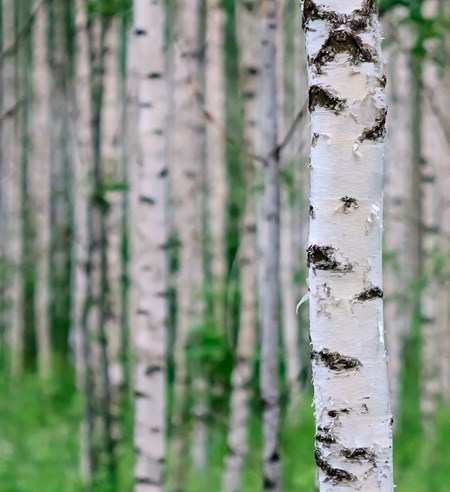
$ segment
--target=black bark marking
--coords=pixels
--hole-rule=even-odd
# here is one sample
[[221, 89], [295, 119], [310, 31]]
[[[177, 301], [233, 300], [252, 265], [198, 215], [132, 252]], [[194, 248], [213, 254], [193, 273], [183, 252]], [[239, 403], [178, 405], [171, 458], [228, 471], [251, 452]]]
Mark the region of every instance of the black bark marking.
[[165, 168], [161, 170], [159, 174], [159, 177], [163, 178], [168, 176], [169, 172], [169, 169], [167, 168]]
[[315, 210], [313, 206], [313, 205], [310, 204], [309, 207], [309, 217], [310, 215], [311, 219], [315, 219], [316, 215], [315, 217]]
[[357, 480], [356, 476], [351, 473], [341, 469], [334, 468], [324, 459], [320, 450], [316, 449], [315, 452], [315, 461], [317, 466], [324, 472], [328, 479], [332, 480], [336, 484], [344, 482], [354, 482]]
[[135, 33], [136, 36], [142, 36], [147, 34], [147, 31], [144, 29], [135, 29], [134, 33]]
[[338, 418], [340, 414], [346, 414], [350, 413], [350, 409], [348, 408], [341, 408], [343, 409], [335, 410], [331, 410], [328, 412], [328, 416], [329, 416], [332, 418]]
[[304, 0], [303, 7], [302, 25], [304, 30], [307, 29], [307, 24], [309, 21], [320, 20], [326, 20], [331, 26], [335, 27], [343, 25], [349, 25], [356, 32], [366, 29], [371, 20], [370, 15], [376, 11], [376, 0], [367, 0], [363, 3], [362, 8], [356, 10], [350, 14], [339, 14], [333, 11], [326, 11], [323, 7], [318, 5], [312, 0]]
[[159, 365], [151, 365], [146, 368], [145, 373], [148, 376], [162, 371], [162, 367]]
[[356, 358], [348, 356], [342, 355], [337, 352], [332, 352], [325, 348], [320, 351], [312, 351], [311, 356], [317, 363], [322, 363], [324, 366], [333, 371], [338, 372], [354, 370], [358, 370], [363, 364]]
[[312, 133], [311, 147], [312, 146], [313, 148], [316, 144], [319, 138], [319, 134], [317, 133]]
[[152, 485], [157, 486], [161, 485], [161, 482], [158, 480], [153, 480], [149, 478], [145, 477], [147, 478], [136, 477], [135, 481], [137, 484], [148, 485]]
[[335, 248], [328, 246], [310, 245], [307, 250], [307, 266], [312, 267], [318, 270], [322, 270], [340, 272], [348, 272], [352, 271], [352, 266], [349, 264], [345, 265], [337, 261], [335, 257]]
[[317, 433], [315, 437], [316, 442], [320, 442], [328, 446], [332, 444], [336, 443], [336, 440], [331, 434], [327, 433], [320, 433], [322, 434]]
[[279, 462], [280, 460], [280, 455], [277, 449], [275, 449], [269, 459], [269, 462], [274, 463]]
[[384, 139], [386, 132], [386, 127], [387, 107], [382, 109], [378, 110], [378, 113], [375, 119], [375, 122], [373, 126], [364, 130], [358, 139], [361, 143], [366, 140], [376, 141]]
[[372, 300], [378, 298], [383, 298], [383, 290], [378, 287], [374, 287], [366, 289], [359, 294], [354, 297], [355, 300], [360, 301], [365, 301]]
[[361, 414], [365, 414], [369, 413], [369, 410], [367, 404], [362, 404], [360, 412]]
[[264, 477], [264, 483], [263, 485], [265, 490], [275, 489], [276, 488], [276, 484], [275, 481], [274, 481], [268, 477]]
[[356, 199], [351, 197], [345, 196], [340, 199], [343, 204], [343, 209], [344, 213], [349, 213], [353, 207], [353, 209], [358, 209], [359, 205]]
[[149, 197], [143, 196], [142, 195], [139, 197], [139, 201], [142, 203], [145, 203], [149, 205], [153, 205], [155, 204], [155, 200]]
[[161, 79], [163, 76], [163, 74], [159, 72], [152, 72], [148, 74], [147, 73], [147, 78], [150, 79]]
[[340, 98], [334, 93], [330, 90], [318, 85], [312, 85], [309, 90], [309, 109], [311, 113], [319, 106], [330, 110], [337, 114], [341, 113], [346, 107], [346, 101]]
[[375, 453], [366, 448], [357, 448], [353, 449], [345, 449], [341, 450], [341, 455], [347, 459], [353, 461], [363, 461], [367, 460], [372, 461], [375, 457]]
[[340, 28], [332, 31], [324, 44], [310, 63], [316, 66], [317, 71], [321, 74], [321, 67], [328, 62], [332, 61], [338, 53], [348, 53], [354, 65], [365, 62], [375, 62], [377, 55], [373, 48], [362, 42], [362, 41], [353, 31]]

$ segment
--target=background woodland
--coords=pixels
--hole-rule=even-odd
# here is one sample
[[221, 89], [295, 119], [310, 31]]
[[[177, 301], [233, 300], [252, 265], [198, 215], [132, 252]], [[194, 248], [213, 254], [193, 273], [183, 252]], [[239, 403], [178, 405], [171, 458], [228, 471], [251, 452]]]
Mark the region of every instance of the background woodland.
[[[277, 0], [276, 61], [277, 97], [270, 114], [260, 114], [268, 96], [262, 91], [261, 0], [28, 0], [0, 0], [0, 489], [4, 492], [126, 491], [149, 492], [166, 491], [261, 490], [263, 389], [258, 374], [267, 360], [276, 368], [281, 426], [280, 449], [284, 492], [315, 490], [314, 438], [306, 277], [306, 252], [309, 218], [309, 154], [311, 142], [304, 33], [298, 0]], [[400, 491], [450, 491], [450, 63], [450, 3], [446, 0], [383, 0], [378, 3], [383, 28], [388, 110], [385, 161], [384, 216], [384, 314], [394, 426], [395, 483]], [[268, 241], [264, 199], [268, 166], [259, 150], [272, 144], [279, 168], [279, 231]], [[279, 316], [270, 354], [261, 355], [261, 329], [275, 293]], [[278, 241], [280, 250], [279, 276], [272, 284], [263, 271]], [[277, 122], [278, 138], [267, 143], [262, 130], [268, 119]], [[152, 477], [139, 478], [140, 467], [150, 469]]]

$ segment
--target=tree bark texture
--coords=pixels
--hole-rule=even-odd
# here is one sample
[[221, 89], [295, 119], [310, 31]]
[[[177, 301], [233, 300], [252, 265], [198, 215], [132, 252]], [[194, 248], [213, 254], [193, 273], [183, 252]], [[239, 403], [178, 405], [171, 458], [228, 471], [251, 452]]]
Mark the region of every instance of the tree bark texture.
[[303, 20], [306, 36], [312, 138], [311, 159], [311, 214], [308, 253], [311, 328], [310, 332], [316, 426], [316, 446], [315, 455], [321, 491], [341, 490], [392, 491], [392, 430], [383, 323], [382, 259], [381, 255], [383, 160], [386, 112], [384, 93], [385, 82], [380, 45], [381, 36], [375, 2], [357, 0], [335, 1], [320, 1], [304, 0], [303, 5]]
[[167, 236], [166, 208], [167, 184], [166, 140], [167, 122], [167, 79], [164, 48], [165, 8], [163, 1], [150, 2], [143, 0], [136, 0], [134, 25], [135, 45], [139, 62], [138, 100], [139, 108], [139, 177], [135, 184], [138, 197], [135, 254], [137, 265], [137, 307], [135, 345], [137, 363], [135, 379], [135, 445], [136, 451], [135, 492], [158, 492], [164, 489], [166, 387], [166, 336], [168, 316], [168, 279], [166, 250]]

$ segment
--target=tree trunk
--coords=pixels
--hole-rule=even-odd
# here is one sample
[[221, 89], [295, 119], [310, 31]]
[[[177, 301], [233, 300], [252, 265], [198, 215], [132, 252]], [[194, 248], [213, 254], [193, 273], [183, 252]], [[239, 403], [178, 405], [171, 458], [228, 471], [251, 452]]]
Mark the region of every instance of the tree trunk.
[[241, 230], [241, 242], [238, 254], [239, 255], [241, 296], [240, 319], [235, 361], [231, 378], [231, 388], [228, 445], [229, 451], [225, 459], [225, 465], [222, 488], [222, 492], [240, 492], [242, 488], [242, 471], [248, 449], [248, 430], [250, 410], [251, 390], [253, 375], [253, 361], [255, 346], [257, 319], [256, 270], [256, 220], [254, 208], [254, 197], [249, 194], [247, 198]]
[[316, 429], [315, 461], [319, 469], [320, 491], [348, 490], [393, 491], [392, 462], [392, 430], [383, 323], [382, 259], [381, 255], [383, 160], [386, 111], [380, 42], [380, 30], [374, 2], [349, 0], [327, 3], [326, 7], [309, 0], [303, 2], [303, 13], [309, 69], [309, 101], [312, 131], [311, 168], [311, 214], [308, 252], [312, 359]]
[[4, 51], [9, 53], [2, 61], [2, 88], [3, 102], [1, 115], [2, 121], [2, 139], [1, 143], [2, 155], [2, 230], [1, 237], [3, 262], [2, 281], [3, 287], [2, 292], [4, 309], [3, 314], [3, 321], [9, 343], [11, 370], [13, 378], [21, 374], [23, 365], [23, 335], [24, 331], [21, 302], [22, 298], [20, 280], [22, 243], [20, 211], [21, 207], [21, 169], [19, 163], [19, 145], [17, 131], [17, 115], [20, 105], [17, 90], [16, 57], [14, 47], [15, 40], [14, 31], [14, 2], [10, 0], [4, 0], [2, 7], [2, 28]]
[[137, 456], [135, 472], [135, 492], [155, 492], [164, 490], [166, 383], [166, 337], [168, 313], [168, 281], [166, 246], [167, 242], [166, 207], [166, 192], [167, 164], [166, 160], [167, 86], [164, 45], [165, 19], [165, 8], [162, 0], [151, 3], [141, 0], [135, 0], [134, 31], [136, 38], [135, 45], [139, 62], [139, 176], [135, 191], [138, 195], [135, 258], [137, 262], [137, 324], [135, 341], [137, 362], [135, 382], [135, 445]]
[[262, 61], [260, 107], [261, 116], [260, 120], [258, 154], [263, 159], [265, 170], [264, 200], [263, 217], [265, 224], [263, 228], [265, 249], [263, 257], [263, 279], [261, 304], [262, 324], [260, 382], [263, 406], [263, 426], [264, 444], [263, 485], [264, 491], [279, 491], [281, 487], [280, 478], [280, 464], [279, 431], [280, 422], [278, 357], [279, 349], [279, 300], [280, 296], [279, 283], [280, 231], [280, 201], [279, 178], [277, 143], [277, 116], [276, 57], [276, 0], [264, 0], [262, 4], [263, 33], [262, 40]]
[[242, 472], [248, 448], [248, 430], [250, 410], [251, 384], [253, 373], [253, 359], [258, 321], [257, 310], [258, 302], [256, 277], [257, 273], [256, 215], [254, 186], [255, 182], [255, 164], [254, 160], [257, 119], [256, 107], [257, 93], [261, 71], [260, 66], [260, 41], [259, 0], [251, 2], [238, 1], [236, 5], [236, 26], [239, 49], [240, 90], [243, 103], [244, 132], [243, 155], [243, 175], [244, 185], [247, 195], [240, 234], [240, 244], [238, 252], [241, 292], [240, 318], [235, 360], [231, 380], [231, 388], [228, 442], [229, 451], [225, 459], [225, 466], [222, 485], [223, 492], [239, 492], [242, 488]]
[[[186, 453], [186, 441], [183, 426], [183, 413], [186, 395], [187, 373], [186, 344], [190, 329], [203, 327], [205, 318], [203, 252], [203, 171], [204, 119], [202, 111], [202, 89], [200, 29], [200, 2], [196, 0], [188, 2], [180, 2], [177, 14], [178, 40], [174, 70], [174, 107], [175, 107], [172, 156], [170, 164], [173, 178], [171, 187], [174, 191], [175, 213], [175, 220], [180, 242], [179, 265], [177, 280], [177, 322], [174, 354], [175, 360], [174, 406], [174, 433], [175, 459], [179, 461], [176, 474], [177, 489], [183, 490]], [[194, 408], [192, 414], [194, 419], [192, 432], [194, 464], [196, 468], [202, 468], [206, 462], [205, 421], [202, 408]], [[199, 374], [198, 364], [196, 362], [190, 375], [192, 381], [206, 376]], [[204, 395], [196, 394], [194, 401], [203, 402]], [[193, 384], [193, 388], [203, 387], [197, 383]]]
[[36, 233], [36, 269], [37, 267], [35, 306], [35, 319], [37, 336], [38, 360], [38, 370], [41, 377], [45, 378], [49, 377], [51, 368], [51, 357], [49, 311], [50, 291], [49, 277], [50, 235], [50, 145], [48, 137], [49, 133], [50, 101], [50, 78], [47, 53], [47, 10], [41, 7], [39, 1], [35, 0], [34, 5], [35, 17], [34, 24], [33, 83], [32, 146], [31, 187], [34, 206], [34, 225]]
[[227, 172], [225, 156], [225, 89], [224, 56], [224, 24], [225, 20], [221, 0], [207, 0], [207, 7], [205, 74], [205, 107], [206, 129], [206, 167], [208, 188], [207, 200], [208, 225], [210, 240], [210, 266], [212, 281], [214, 316], [216, 322], [221, 328], [224, 324], [224, 284], [227, 271], [226, 260], [226, 212], [227, 186]]
[[108, 209], [105, 218], [106, 235], [107, 274], [108, 291], [105, 322], [105, 331], [107, 339], [109, 382], [111, 390], [111, 410], [113, 439], [117, 442], [120, 437], [120, 426], [119, 417], [120, 413], [121, 391], [124, 379], [124, 370], [121, 359], [121, 344], [122, 338], [121, 327], [123, 306], [122, 301], [121, 281], [122, 273], [122, 220], [125, 183], [124, 178], [122, 154], [123, 137], [121, 133], [122, 101], [120, 87], [120, 62], [121, 18], [117, 15], [112, 18], [105, 38], [104, 85], [104, 98], [102, 110], [103, 127], [102, 134], [102, 161], [104, 177], [103, 184]]
[[410, 30], [404, 22], [409, 13], [406, 8], [399, 7], [385, 18], [385, 32], [390, 42], [386, 56], [389, 62], [387, 66], [389, 82], [386, 94], [389, 110], [387, 121], [387, 131], [385, 165], [384, 215], [385, 223], [384, 246], [385, 269], [383, 278], [385, 299], [384, 317], [386, 326], [389, 379], [394, 422], [398, 423], [400, 400], [403, 347], [404, 339], [410, 332], [412, 317], [411, 291], [413, 280], [411, 273], [410, 235], [411, 231], [409, 214], [413, 208], [410, 202], [409, 191], [412, 186], [411, 180], [412, 172], [412, 99], [411, 86], [409, 78], [409, 55], [412, 39]]
[[88, 231], [88, 204], [90, 184], [90, 176], [89, 171], [92, 161], [92, 137], [90, 97], [91, 91], [91, 84], [89, 68], [89, 51], [87, 29], [87, 19], [85, 0], [77, 0], [75, 7], [76, 47], [75, 74], [75, 85], [71, 127], [71, 141], [74, 157], [74, 180], [73, 201], [75, 213], [74, 219], [73, 275], [72, 282], [72, 323], [71, 332], [75, 353], [77, 380], [77, 384], [84, 397], [84, 414], [80, 432], [80, 473], [84, 483], [90, 483], [94, 469], [95, 452], [93, 443], [95, 424], [94, 397], [94, 372], [91, 361], [92, 346], [86, 320], [86, 297], [88, 293], [89, 278], [88, 265], [89, 254]]
[[[440, 286], [437, 264], [442, 244], [440, 236], [442, 201], [439, 195], [438, 174], [439, 165], [448, 153], [445, 140], [439, 129], [439, 121], [426, 96], [428, 91], [439, 96], [439, 89], [441, 85], [438, 73], [439, 69], [433, 58], [439, 45], [436, 40], [429, 39], [425, 45], [428, 58], [424, 61], [423, 80], [422, 124], [422, 156], [420, 173], [421, 211], [421, 229], [423, 268], [423, 272], [426, 283], [422, 293], [421, 313], [422, 323], [422, 377], [421, 410], [425, 427], [430, 431], [434, 426], [433, 421], [436, 413], [440, 392], [440, 363], [442, 355], [441, 348], [444, 341], [444, 329], [447, 325], [439, 316], [441, 303], [446, 301]], [[426, 0], [423, 4], [423, 10], [422, 14], [424, 19], [436, 19], [438, 14], [438, 2], [434, 0]]]

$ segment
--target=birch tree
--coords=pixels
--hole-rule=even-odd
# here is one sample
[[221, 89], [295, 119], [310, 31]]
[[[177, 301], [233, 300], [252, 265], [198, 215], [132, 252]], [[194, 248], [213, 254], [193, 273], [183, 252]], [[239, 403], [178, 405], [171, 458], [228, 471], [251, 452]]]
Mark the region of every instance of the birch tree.
[[241, 94], [243, 102], [243, 119], [244, 133], [243, 172], [244, 184], [247, 194], [244, 212], [241, 222], [239, 256], [241, 299], [238, 337], [236, 349], [236, 359], [231, 378], [230, 411], [227, 442], [229, 451], [226, 456], [222, 487], [223, 492], [237, 492], [241, 490], [242, 471], [248, 449], [248, 426], [250, 411], [251, 388], [250, 384], [253, 376], [253, 358], [258, 320], [257, 312], [258, 298], [257, 294], [256, 239], [257, 227], [254, 189], [255, 177], [255, 162], [251, 156], [255, 153], [256, 132], [258, 116], [256, 109], [257, 94], [261, 72], [260, 65], [261, 40], [259, 16], [260, 1], [249, 2], [239, 1], [236, 5], [236, 31], [239, 47], [239, 63]]
[[150, 2], [144, 0], [135, 0], [134, 23], [135, 45], [140, 63], [139, 68], [139, 180], [135, 183], [138, 196], [135, 255], [137, 263], [137, 327], [135, 340], [137, 361], [135, 383], [136, 402], [135, 407], [135, 445], [137, 456], [135, 472], [135, 492], [160, 491], [164, 489], [166, 385], [166, 337], [168, 310], [167, 260], [166, 256], [167, 230], [165, 210], [167, 170], [166, 153], [167, 84], [164, 46], [165, 10], [164, 1]]
[[263, 159], [265, 171], [264, 201], [263, 218], [265, 225], [262, 231], [266, 234], [263, 261], [264, 266], [261, 305], [262, 322], [260, 383], [263, 405], [263, 432], [264, 440], [263, 487], [265, 491], [280, 491], [280, 460], [279, 437], [280, 416], [278, 359], [279, 319], [279, 293], [280, 219], [279, 215], [280, 203], [279, 177], [277, 145], [277, 120], [276, 115], [277, 105], [276, 68], [276, 0], [264, 0], [262, 4], [263, 27], [262, 32], [262, 61], [260, 107], [261, 115], [258, 153]]
[[2, 110], [1, 114], [2, 122], [1, 146], [2, 152], [2, 228], [1, 239], [5, 281], [2, 294], [4, 307], [3, 320], [11, 353], [11, 372], [13, 376], [18, 376], [22, 370], [23, 342], [23, 324], [21, 298], [20, 270], [22, 243], [20, 226], [21, 182], [21, 170], [19, 164], [19, 147], [17, 139], [16, 126], [18, 104], [17, 84], [15, 67], [14, 2], [10, 0], [3, 0], [2, 5], [2, 39], [4, 48], [3, 53], [1, 77], [2, 77]]
[[[429, 431], [433, 426], [433, 422], [437, 409], [440, 393], [440, 373], [442, 353], [442, 347], [445, 340], [445, 331], [448, 322], [439, 316], [441, 303], [446, 302], [441, 288], [437, 263], [442, 250], [441, 227], [441, 211], [443, 207], [443, 197], [440, 197], [440, 188], [438, 179], [440, 163], [448, 151], [445, 140], [439, 128], [439, 120], [436, 116], [434, 108], [430, 107], [429, 90], [439, 98], [439, 89], [442, 83], [439, 76], [439, 69], [434, 59], [438, 47], [437, 40], [429, 39], [424, 44], [427, 54], [423, 67], [423, 83], [424, 89], [422, 95], [422, 155], [420, 171], [421, 217], [420, 216], [423, 271], [426, 282], [422, 295], [421, 309], [423, 346], [422, 347], [422, 378], [421, 409], [425, 426]], [[423, 19], [429, 21], [437, 18], [439, 11], [439, 2], [435, 0], [427, 0], [423, 2], [422, 11]]]
[[[205, 319], [203, 251], [203, 173], [204, 118], [202, 110], [202, 56], [200, 38], [200, 1], [194, 0], [187, 2], [179, 2], [177, 14], [177, 37], [174, 66], [174, 106], [176, 110], [174, 117], [173, 139], [170, 164], [173, 171], [171, 187], [174, 192], [175, 212], [175, 222], [180, 242], [179, 265], [176, 282], [177, 298], [177, 321], [175, 347], [174, 417], [173, 415], [175, 456], [181, 462], [177, 467], [177, 487], [183, 487], [183, 461], [186, 457], [185, 437], [183, 430], [183, 411], [186, 395], [187, 371], [186, 346], [189, 332], [194, 328], [201, 328]], [[196, 468], [203, 468], [206, 463], [206, 439], [207, 433], [205, 417], [205, 375], [200, 373], [199, 365], [191, 370], [190, 379], [195, 407], [192, 411], [193, 422], [192, 439], [192, 449], [193, 461]]]
[[227, 173], [225, 154], [225, 89], [224, 44], [224, 29], [225, 17], [220, 0], [207, 0], [207, 10], [205, 68], [205, 100], [206, 134], [206, 167], [208, 187], [207, 196], [207, 202], [208, 224], [210, 240], [210, 267], [213, 287], [215, 319], [220, 327], [224, 322], [223, 296], [224, 282], [227, 269], [226, 264], [226, 239], [225, 235], [226, 225]]
[[384, 97], [385, 82], [380, 46], [380, 32], [375, 2], [358, 0], [317, 2], [306, 0], [302, 3], [308, 61], [309, 101], [312, 132], [311, 165], [311, 214], [308, 252], [311, 352], [313, 373], [316, 434], [315, 460], [319, 470], [320, 491], [345, 489], [392, 491], [392, 429], [384, 338], [381, 247], [383, 160], [386, 112]]
[[404, 339], [410, 331], [412, 316], [411, 289], [413, 280], [411, 276], [410, 259], [411, 230], [409, 222], [409, 215], [414, 208], [410, 202], [410, 195], [412, 171], [412, 96], [409, 75], [410, 53], [412, 38], [409, 25], [405, 22], [410, 12], [404, 7], [399, 7], [386, 15], [384, 19], [387, 49], [386, 57], [388, 61], [387, 72], [390, 82], [387, 86], [386, 98], [390, 109], [388, 114], [385, 165], [385, 205], [384, 210], [385, 224], [384, 245], [385, 267], [383, 275], [385, 298], [385, 322], [386, 326], [389, 379], [394, 422], [398, 424], [400, 400], [403, 345]]
[[30, 180], [31, 194], [35, 205], [34, 210], [34, 225], [36, 237], [36, 270], [35, 320], [37, 337], [38, 359], [38, 370], [40, 375], [45, 378], [49, 376], [51, 367], [50, 324], [49, 314], [50, 308], [50, 274], [49, 267], [50, 245], [50, 202], [51, 198], [50, 187], [50, 142], [48, 138], [49, 132], [50, 104], [50, 78], [47, 51], [47, 10], [40, 6], [40, 2], [36, 1], [32, 4], [35, 17], [34, 21], [33, 82], [32, 145], [32, 163], [30, 171]]

